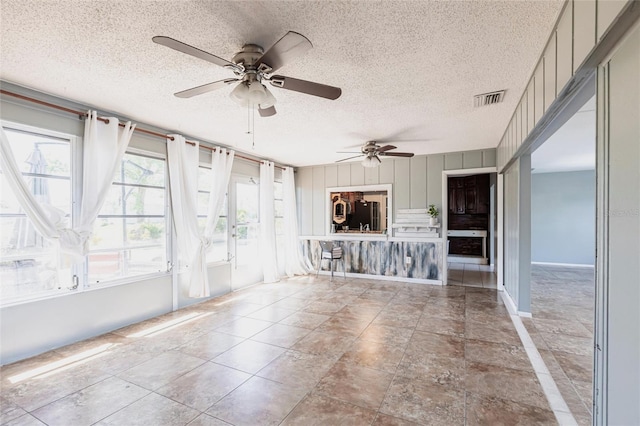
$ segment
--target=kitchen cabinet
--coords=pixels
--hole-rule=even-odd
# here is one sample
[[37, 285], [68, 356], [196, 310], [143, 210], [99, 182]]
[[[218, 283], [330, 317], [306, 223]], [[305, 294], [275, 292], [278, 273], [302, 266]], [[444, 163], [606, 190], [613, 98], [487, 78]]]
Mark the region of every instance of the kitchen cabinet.
[[449, 190], [449, 212], [453, 214], [487, 214], [489, 206], [489, 175], [486, 174], [482, 175], [477, 175], [462, 177], [457, 177], [449, 178], [448, 186]]

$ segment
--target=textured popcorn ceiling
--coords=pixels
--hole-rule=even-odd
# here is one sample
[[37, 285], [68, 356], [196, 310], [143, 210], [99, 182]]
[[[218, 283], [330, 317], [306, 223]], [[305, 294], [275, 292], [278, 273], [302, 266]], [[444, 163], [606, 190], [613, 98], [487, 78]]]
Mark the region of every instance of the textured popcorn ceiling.
[[[94, 106], [100, 110], [114, 111], [138, 121], [296, 166], [329, 163], [345, 156], [334, 152], [373, 139], [393, 138], [399, 148], [421, 154], [496, 147], [541, 52], [562, 4], [562, 0], [540, 1], [264, 1], [64, 1], [1, 0], [0, 79]], [[255, 117], [255, 151], [247, 134], [247, 112], [228, 98], [231, 87], [190, 99], [175, 99], [174, 92], [232, 76], [231, 72], [151, 42], [154, 35], [167, 35], [229, 60], [245, 43], [256, 43], [267, 49], [290, 29], [309, 37], [315, 48], [279, 70], [279, 74], [341, 87], [344, 93], [336, 102], [274, 88], [278, 114], [269, 118]], [[505, 103], [474, 110], [472, 95], [506, 88]]]

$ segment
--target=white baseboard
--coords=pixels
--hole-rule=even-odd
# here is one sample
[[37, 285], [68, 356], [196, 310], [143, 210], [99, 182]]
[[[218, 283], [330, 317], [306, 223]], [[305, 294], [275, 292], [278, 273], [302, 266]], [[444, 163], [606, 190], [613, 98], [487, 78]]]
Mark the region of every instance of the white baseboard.
[[[353, 273], [346, 273], [347, 278], [357, 278], [377, 280], [385, 281], [404, 282], [435, 285], [442, 286], [443, 284], [441, 280], [437, 280], [425, 279], [402, 277], [394, 276], [387, 276], [367, 274]], [[334, 279], [343, 277], [342, 271], [334, 271]], [[319, 273], [321, 275], [331, 275], [330, 271], [321, 270]]]
[[453, 255], [448, 255], [446, 260], [450, 263], [464, 263], [473, 264], [488, 265], [488, 259], [486, 258], [475, 256]]
[[577, 264], [563, 263], [541, 262], [533, 262], [532, 260], [531, 264], [534, 265], [552, 266], [571, 267], [592, 268], [595, 266], [592, 264]]
[[516, 315], [521, 317], [532, 318], [532, 314], [529, 312], [519, 311], [515, 303], [507, 291], [501, 291], [500, 293], [503, 300], [511, 316], [512, 315]]

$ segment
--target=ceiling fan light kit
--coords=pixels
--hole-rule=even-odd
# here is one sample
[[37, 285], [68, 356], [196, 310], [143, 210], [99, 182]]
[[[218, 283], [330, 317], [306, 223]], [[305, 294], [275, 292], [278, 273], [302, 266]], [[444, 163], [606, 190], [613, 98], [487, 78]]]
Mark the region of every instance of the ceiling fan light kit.
[[342, 94], [340, 88], [279, 75], [271, 75], [291, 60], [312, 48], [311, 42], [301, 34], [289, 31], [269, 49], [265, 53], [262, 47], [255, 44], [245, 44], [240, 52], [236, 53], [230, 61], [166, 36], [157, 36], [152, 38], [153, 42], [214, 64], [230, 70], [235, 74], [236, 78], [229, 78], [202, 85], [175, 93], [177, 97], [188, 98], [210, 92], [232, 84], [237, 84], [230, 94], [232, 100], [244, 107], [257, 108], [261, 117], [268, 117], [276, 114], [275, 105], [276, 99], [262, 82], [269, 81], [273, 87], [321, 97], [326, 99], [335, 100]]
[[363, 167], [369, 168], [373, 168], [378, 167], [381, 163], [381, 161], [378, 156], [374, 155], [370, 155], [372, 156], [367, 156], [363, 159], [361, 163]]

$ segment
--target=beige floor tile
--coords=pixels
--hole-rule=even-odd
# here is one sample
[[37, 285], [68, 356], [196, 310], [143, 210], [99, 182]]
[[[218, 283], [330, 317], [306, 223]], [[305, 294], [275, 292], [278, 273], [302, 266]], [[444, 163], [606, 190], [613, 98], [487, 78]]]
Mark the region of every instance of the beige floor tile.
[[250, 340], [246, 340], [233, 348], [213, 359], [213, 362], [220, 364], [249, 373], [254, 374], [285, 352], [284, 348]]
[[421, 381], [400, 376], [396, 376], [387, 393], [380, 411], [385, 414], [427, 425], [464, 425], [464, 391], [448, 388], [444, 386], [432, 386]]
[[296, 312], [296, 309], [290, 309], [278, 307], [273, 307], [275, 306], [271, 305], [247, 315], [248, 319], [249, 318], [260, 320], [273, 322], [277, 322], [287, 317]]
[[210, 332], [199, 337], [177, 348], [176, 350], [189, 355], [208, 360], [210, 360], [223, 353], [245, 340], [244, 338], [223, 333], [215, 332]]
[[113, 377], [88, 387], [34, 411], [33, 415], [50, 426], [59, 425], [63, 426], [74, 425], [90, 425], [102, 419], [147, 395], [149, 391], [120, 379]]
[[305, 328], [290, 326], [282, 324], [275, 324], [252, 337], [251, 340], [269, 344], [286, 348], [290, 347], [303, 337], [310, 333], [310, 330]]
[[393, 377], [393, 374], [356, 365], [349, 364], [342, 362], [337, 362], [320, 381], [316, 387], [315, 392], [327, 396], [338, 399], [345, 402], [375, 410], [379, 408], [384, 398], [387, 389]]
[[197, 417], [197, 418], [190, 422], [187, 426], [229, 426], [230, 424], [221, 420], [211, 416], [204, 413]]
[[444, 334], [464, 338], [465, 322], [457, 320], [426, 316], [422, 316], [416, 326], [416, 330], [429, 332], [439, 334]]
[[260, 425], [278, 425], [304, 396], [306, 392], [293, 387], [254, 376], [220, 401], [207, 410], [208, 414], [232, 424], [239, 426], [245, 425], [249, 426]]
[[464, 388], [465, 372], [465, 360], [461, 358], [423, 354], [417, 354], [414, 356], [410, 355], [406, 356], [400, 364], [397, 371], [397, 375], [411, 379], [419, 380], [423, 382], [427, 385], [441, 385], [453, 388]]
[[200, 411], [204, 411], [243, 383], [251, 377], [251, 375], [222, 365], [207, 362], [168, 384], [156, 390], [157, 393]]
[[410, 421], [395, 417], [379, 413], [376, 418], [377, 419], [373, 422], [372, 426], [417, 426], [418, 424]]
[[313, 394], [306, 396], [287, 417], [281, 426], [358, 426], [371, 424], [376, 415], [375, 411], [367, 409], [340, 401], [317, 394]]
[[359, 338], [363, 340], [381, 343], [402, 348], [406, 348], [413, 333], [413, 330], [406, 328], [402, 328], [385, 326], [374, 324], [370, 324], [363, 332], [359, 337]]
[[402, 359], [404, 354], [404, 348], [391, 345], [386, 345], [382, 343], [358, 339], [353, 344], [339, 360], [343, 362], [362, 366], [391, 373], [395, 373], [398, 365]]
[[512, 425], [516, 426], [541, 425], [551, 425], [556, 424], [556, 419], [552, 411], [533, 406], [506, 400], [494, 397], [489, 397], [478, 395], [468, 393], [466, 397], [466, 424], [470, 426], [491, 425]]
[[117, 426], [121, 425], [134, 426], [165, 425], [173, 425], [186, 424], [196, 418], [200, 413], [196, 410], [157, 394], [152, 393], [99, 422], [96, 426], [103, 426], [110, 425]]
[[271, 326], [271, 322], [253, 319], [251, 318], [240, 318], [215, 329], [215, 331], [245, 338], [248, 338]]
[[25, 414], [21, 416], [6, 423], [2, 423], [3, 426], [47, 426], [47, 425], [34, 417], [30, 414]]
[[0, 397], [0, 424], [3, 425], [8, 422], [12, 420], [17, 419], [25, 414], [27, 412], [14, 403], [6, 399], [7, 398]]
[[314, 387], [336, 362], [336, 358], [327, 356], [323, 354], [312, 354], [290, 350], [277, 358], [257, 373], [258, 376], [289, 385], [310, 389]]
[[538, 407], [546, 410], [550, 410], [546, 397], [534, 372], [530, 371], [517, 370], [485, 364], [468, 362], [466, 366], [465, 384], [467, 391], [475, 394], [479, 394], [491, 397], [495, 397]]
[[169, 383], [174, 380], [206, 362], [205, 360], [175, 351], [170, 351], [162, 354], [152, 359], [137, 366], [131, 368], [118, 375], [121, 378], [135, 384], [150, 390], [154, 390]]
[[465, 346], [465, 357], [467, 361], [494, 365], [508, 368], [532, 371], [533, 368], [524, 347], [516, 345], [512, 345], [476, 340], [467, 340]]
[[293, 314], [287, 317], [279, 322], [281, 324], [305, 328], [310, 329], [314, 329], [330, 318], [332, 316], [301, 311]]
[[339, 333], [341, 332], [327, 332], [315, 330], [294, 344], [291, 349], [312, 354], [326, 354], [326, 355], [339, 357], [344, 353], [356, 338], [354, 335]]

